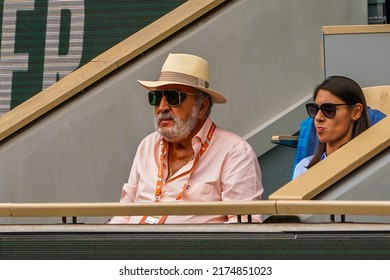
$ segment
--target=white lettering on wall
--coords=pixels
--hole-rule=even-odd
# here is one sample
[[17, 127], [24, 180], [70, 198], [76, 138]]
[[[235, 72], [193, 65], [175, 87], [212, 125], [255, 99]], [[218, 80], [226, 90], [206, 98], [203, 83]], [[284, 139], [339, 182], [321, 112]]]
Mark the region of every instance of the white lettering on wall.
[[[48, 0], [48, 14], [46, 34], [44, 68], [42, 89], [47, 88], [58, 80], [68, 75], [79, 66], [81, 60], [83, 47], [84, 27], [85, 14], [84, 13], [84, 0], [74, 0], [70, 1], [56, 0]], [[60, 42], [61, 12], [63, 10], [68, 10], [70, 13], [70, 33], [68, 45], [68, 54], [59, 54]]]
[[28, 61], [29, 57], [28, 53], [15, 53], [15, 39], [17, 15], [17, 11], [24, 10], [34, 10], [34, 0], [4, 0], [2, 28], [0, 60], [0, 115], [10, 110], [13, 72], [18, 71], [28, 71]]

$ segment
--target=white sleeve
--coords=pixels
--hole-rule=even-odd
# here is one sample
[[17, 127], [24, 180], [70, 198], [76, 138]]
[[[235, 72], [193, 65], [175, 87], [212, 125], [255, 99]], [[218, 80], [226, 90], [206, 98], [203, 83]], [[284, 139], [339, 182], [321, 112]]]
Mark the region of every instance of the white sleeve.
[[301, 160], [296, 166], [294, 170], [293, 177], [292, 179], [294, 179], [302, 174], [307, 171], [307, 167], [310, 163], [313, 157], [312, 155]]

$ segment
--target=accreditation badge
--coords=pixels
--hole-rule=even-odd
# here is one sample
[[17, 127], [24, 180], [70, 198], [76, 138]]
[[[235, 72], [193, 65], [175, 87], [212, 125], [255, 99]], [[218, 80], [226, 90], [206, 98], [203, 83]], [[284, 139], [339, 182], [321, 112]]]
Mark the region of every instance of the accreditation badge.
[[168, 216], [144, 216], [139, 223], [140, 224], [163, 224], [165, 221], [167, 217]]

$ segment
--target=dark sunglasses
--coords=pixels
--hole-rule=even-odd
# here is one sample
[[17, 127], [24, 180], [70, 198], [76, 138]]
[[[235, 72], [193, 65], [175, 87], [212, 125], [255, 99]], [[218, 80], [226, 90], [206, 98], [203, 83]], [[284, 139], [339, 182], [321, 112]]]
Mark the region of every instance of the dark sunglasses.
[[167, 101], [170, 106], [178, 106], [186, 99], [188, 95], [192, 95], [194, 96], [198, 94], [193, 94], [189, 93], [181, 92], [177, 90], [156, 90], [152, 91], [148, 91], [148, 97], [150, 105], [155, 106], [159, 106], [164, 95]]
[[306, 104], [306, 109], [309, 116], [314, 118], [317, 114], [320, 109], [321, 111], [326, 118], [333, 118], [336, 114], [336, 107], [338, 106], [342, 106], [346, 105], [350, 106], [350, 104], [341, 104], [325, 103], [321, 105], [319, 105], [315, 103], [310, 103]]

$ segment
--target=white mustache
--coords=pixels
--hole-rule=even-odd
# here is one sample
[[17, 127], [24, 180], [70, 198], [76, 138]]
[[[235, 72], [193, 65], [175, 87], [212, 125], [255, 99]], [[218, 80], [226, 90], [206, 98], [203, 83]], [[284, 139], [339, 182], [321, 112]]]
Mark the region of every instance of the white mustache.
[[173, 114], [169, 113], [160, 113], [157, 118], [157, 119], [159, 123], [161, 120], [175, 120], [175, 118]]

